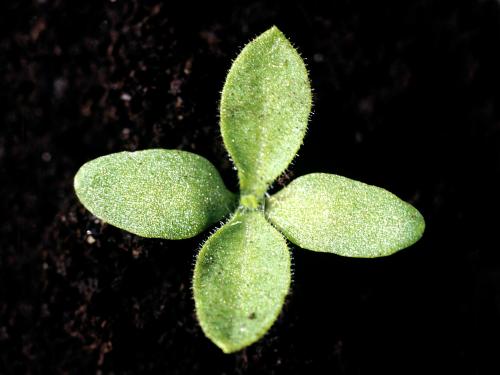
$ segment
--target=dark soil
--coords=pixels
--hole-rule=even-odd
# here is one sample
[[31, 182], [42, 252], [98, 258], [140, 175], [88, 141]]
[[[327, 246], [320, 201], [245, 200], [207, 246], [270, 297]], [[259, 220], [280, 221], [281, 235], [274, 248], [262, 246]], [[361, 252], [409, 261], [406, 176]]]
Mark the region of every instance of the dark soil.
[[[32, 1], [0, 1], [0, 374], [500, 374], [500, 248], [498, 239], [500, 176], [500, 5], [498, 1], [337, 1], [241, 2], [224, 7], [210, 3], [143, 1]], [[72, 177], [83, 162], [111, 152], [159, 147], [184, 149], [205, 156], [216, 165], [233, 191], [238, 184], [225, 154], [218, 128], [218, 97], [231, 61], [246, 42], [275, 23], [287, 34], [307, 61], [315, 93], [314, 113], [303, 149], [276, 189], [295, 176], [318, 171], [336, 173], [386, 188], [414, 204], [426, 217], [427, 229], [422, 241], [394, 256], [376, 260], [350, 259], [293, 248], [294, 268], [293, 287], [280, 318], [263, 340], [239, 353], [226, 356], [205, 337], [195, 319], [190, 283], [195, 254], [207, 234], [185, 241], [146, 240], [101, 223], [79, 204], [72, 189]]]

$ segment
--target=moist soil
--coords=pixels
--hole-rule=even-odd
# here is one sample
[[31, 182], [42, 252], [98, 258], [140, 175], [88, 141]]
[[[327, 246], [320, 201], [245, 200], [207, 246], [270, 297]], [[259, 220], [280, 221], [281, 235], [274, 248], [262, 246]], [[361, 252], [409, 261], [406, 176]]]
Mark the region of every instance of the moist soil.
[[[147, 1], [91, 1], [36, 0], [0, 2], [0, 374], [500, 374], [500, 261], [498, 239], [500, 156], [500, 4], [496, 1], [350, 1], [234, 2], [229, 4]], [[295, 177], [312, 172], [335, 173], [383, 187], [415, 205], [426, 217], [427, 227], [423, 240], [391, 257], [373, 260], [351, 259], [290, 247], [293, 258], [293, 284], [282, 313], [265, 338], [241, 352], [226, 356], [204, 336], [195, 318], [190, 279], [197, 250], [210, 231], [190, 240], [176, 241], [142, 239], [101, 222], [82, 207], [73, 193], [72, 178], [83, 162], [112, 152], [153, 148], [182, 149], [200, 154], [217, 166], [230, 190], [237, 191], [237, 178], [226, 155], [218, 127], [218, 102], [226, 72], [242, 46], [274, 23], [289, 37], [307, 62], [314, 91], [314, 109], [304, 144], [293, 164], [272, 188], [277, 191]]]

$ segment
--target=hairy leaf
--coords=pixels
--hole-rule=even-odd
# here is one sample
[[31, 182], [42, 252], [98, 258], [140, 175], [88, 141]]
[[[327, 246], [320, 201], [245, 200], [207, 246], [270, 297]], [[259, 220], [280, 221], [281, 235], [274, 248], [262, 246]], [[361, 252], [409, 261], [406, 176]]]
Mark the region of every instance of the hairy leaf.
[[115, 226], [144, 237], [175, 239], [189, 238], [196, 235], [227, 214], [234, 208], [236, 196], [226, 189], [218, 172], [208, 160], [195, 154], [183, 151], [173, 150], [153, 149], [144, 151], [115, 153], [95, 159], [83, 165], [75, 176], [74, 185], [78, 197], [87, 209], [98, 217]]
[[226, 224], [207, 240], [199, 253], [195, 268], [193, 285], [197, 316], [203, 330], [208, 337], [226, 353], [237, 351], [253, 343], [263, 336], [276, 319], [281, 309], [290, 284], [290, 257], [286, 242], [280, 233], [269, 224], [261, 211], [238, 211]]
[[221, 120], [221, 130], [225, 145], [237, 167], [241, 190], [243, 195], [263, 196], [269, 184], [284, 171], [295, 155], [301, 144], [306, 129], [311, 106], [311, 91], [306, 68], [300, 56], [287, 39], [275, 26], [247, 44], [234, 62], [229, 72], [223, 89], [220, 108]]
[[415, 208], [384, 189], [369, 185], [343, 177], [329, 174], [316, 173], [300, 177], [276, 194], [267, 200], [267, 216], [292, 242], [303, 248], [323, 252], [329, 252], [351, 257], [376, 257], [389, 255], [414, 243], [422, 236], [425, 225], [424, 219]]

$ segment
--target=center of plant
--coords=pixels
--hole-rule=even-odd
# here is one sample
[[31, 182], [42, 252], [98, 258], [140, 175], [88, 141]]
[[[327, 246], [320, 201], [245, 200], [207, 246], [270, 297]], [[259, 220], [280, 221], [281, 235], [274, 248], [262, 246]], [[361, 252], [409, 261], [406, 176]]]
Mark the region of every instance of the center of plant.
[[262, 206], [263, 202], [263, 201], [262, 197], [261, 199], [257, 198], [258, 197], [253, 194], [242, 194], [240, 198], [240, 205], [246, 208], [252, 209], [256, 209], [261, 206]]

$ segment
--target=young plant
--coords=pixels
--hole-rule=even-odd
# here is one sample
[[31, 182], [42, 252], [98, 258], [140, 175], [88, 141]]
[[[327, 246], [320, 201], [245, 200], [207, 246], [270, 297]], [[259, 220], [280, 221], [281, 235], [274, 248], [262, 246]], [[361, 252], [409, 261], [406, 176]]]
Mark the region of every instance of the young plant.
[[229, 72], [223, 89], [220, 107], [220, 127], [224, 143], [238, 171], [240, 191], [237, 195], [228, 191], [214, 166], [205, 158], [186, 151], [157, 149], [133, 152], [120, 152], [95, 159], [82, 166], [74, 178], [75, 191], [80, 200], [94, 215], [115, 226], [144, 237], [179, 239], [193, 237], [232, 212], [227, 222], [207, 239], [198, 254], [194, 271], [193, 286], [196, 313], [204, 334], [226, 353], [237, 351], [255, 342], [263, 336], [277, 318], [289, 290], [291, 279], [290, 253], [286, 239], [301, 248], [353, 257], [374, 257], [387, 256], [416, 242], [424, 232], [424, 219], [416, 209], [386, 190], [333, 174], [315, 173], [299, 177], [273, 196], [265, 194], [270, 185], [288, 166], [302, 143], [311, 107], [311, 91], [306, 68], [300, 56], [277, 27], [272, 27], [247, 45], [234, 62]]

